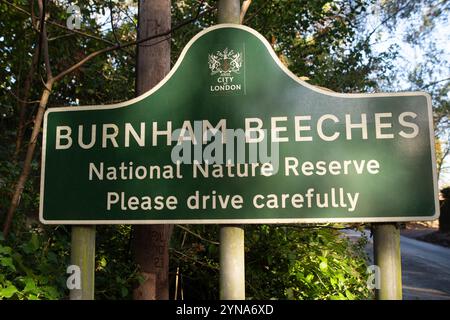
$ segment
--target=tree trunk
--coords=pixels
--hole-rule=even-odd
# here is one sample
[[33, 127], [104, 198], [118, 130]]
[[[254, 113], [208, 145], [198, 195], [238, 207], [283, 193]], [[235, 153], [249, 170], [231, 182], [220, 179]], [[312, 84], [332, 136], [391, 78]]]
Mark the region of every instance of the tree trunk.
[[[48, 49], [48, 39], [46, 26], [44, 22], [41, 26], [41, 37], [40, 46], [42, 48], [45, 64], [45, 68], [47, 76], [47, 80], [45, 84], [45, 88], [41, 96], [38, 109], [34, 121], [34, 126], [31, 135], [30, 141], [28, 145], [27, 150], [22, 170], [14, 190], [9, 208], [6, 217], [3, 228], [3, 234], [4, 238], [7, 238], [9, 232], [12, 224], [14, 214], [19, 205], [22, 194], [31, 169], [31, 165], [38, 138], [41, 132], [41, 127], [47, 105], [54, 81], [52, 74]], [[44, 0], [39, 0], [38, 2], [40, 17], [45, 17], [45, 4]]]
[[[141, 225], [133, 227], [133, 247], [135, 259], [145, 280], [145, 281], [134, 290], [134, 300], [169, 300], [169, 283], [168, 279], [169, 259], [169, 243], [173, 225]], [[170, 39], [163, 41], [159, 38], [154, 40], [144, 42], [137, 47], [136, 82], [136, 94], [140, 95], [149, 90], [162, 80], [170, 70]], [[169, 31], [171, 27], [171, 0], [140, 0], [138, 15], [138, 40], [143, 38]]]
[[23, 168], [20, 176], [16, 184], [9, 209], [6, 218], [3, 229], [3, 236], [6, 238], [10, 230], [14, 214], [20, 202], [21, 196], [30, 172], [31, 170], [31, 164], [33, 159], [34, 153], [39, 135], [41, 131], [41, 126], [48, 101], [53, 85], [53, 81], [49, 80], [46, 84], [46, 88], [43, 92], [40, 101], [36, 116], [34, 122], [34, 126], [28, 146]]
[[26, 126], [27, 119], [26, 115], [27, 105], [26, 100], [27, 102], [30, 96], [31, 86], [33, 82], [35, 70], [36, 66], [38, 62], [39, 52], [39, 41], [37, 41], [30, 68], [24, 82], [23, 87], [19, 96], [22, 99], [19, 102], [19, 122], [17, 131], [16, 138], [15, 150], [13, 156], [13, 161], [17, 161], [22, 147]]
[[450, 187], [449, 187], [442, 189], [441, 192], [444, 198], [444, 200], [440, 201], [440, 208], [439, 227], [439, 231], [442, 232], [450, 232]]

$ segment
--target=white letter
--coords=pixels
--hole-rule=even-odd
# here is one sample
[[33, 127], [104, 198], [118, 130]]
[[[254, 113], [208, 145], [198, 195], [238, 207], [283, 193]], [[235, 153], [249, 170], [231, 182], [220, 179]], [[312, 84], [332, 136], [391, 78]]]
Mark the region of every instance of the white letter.
[[219, 131], [220, 131], [222, 138], [222, 143], [226, 143], [226, 134], [225, 136], [226, 130], [226, 119], [222, 119], [217, 123], [216, 127], [213, 127], [211, 123], [207, 120], [203, 120], [202, 125], [203, 123], [203, 144], [205, 144], [211, 139], [209, 138], [208, 137], [208, 131], [211, 132], [211, 137], [215, 135]]
[[[111, 208], [111, 204], [114, 204], [119, 202], [119, 194], [115, 192], [108, 192], [107, 195], [107, 210], [109, 211]], [[112, 196], [116, 197], [114, 198], [116, 199], [112, 200]]]
[[286, 157], [285, 160], [285, 176], [290, 176], [289, 171], [292, 170], [293, 174], [296, 176], [300, 175], [299, 174], [297, 170], [298, 164], [298, 159], [294, 157]]
[[390, 123], [381, 123], [381, 118], [385, 118], [392, 117], [392, 113], [375, 113], [375, 123], [376, 135], [376, 139], [390, 139], [394, 138], [394, 134], [383, 134], [381, 131], [382, 128], [392, 128], [392, 124]]
[[[107, 148], [107, 140], [109, 139], [114, 147], [118, 147], [118, 142], [117, 144], [116, 138], [118, 134], [119, 129], [118, 129], [117, 125], [113, 124], [103, 124], [102, 141], [102, 148]], [[113, 129], [113, 133], [108, 133], [108, 129]]]
[[130, 143], [130, 132], [134, 139], [140, 147], [146, 146], [145, 145], [145, 123], [141, 121], [140, 128], [140, 136], [139, 136], [130, 123], [125, 123], [125, 147], [129, 147]]
[[[197, 144], [193, 129], [191, 124], [190, 121], [186, 120], [187, 121], [184, 121], [180, 131], [180, 134], [178, 138], [178, 144], [181, 144], [183, 140], [184, 141], [192, 141], [193, 144]], [[188, 132], [188, 136], [185, 135], [186, 130]]]
[[[72, 131], [71, 127], [67, 126], [57, 126], [56, 131], [56, 145], [55, 149], [69, 149], [72, 145], [72, 138], [70, 137], [72, 132]], [[62, 143], [61, 145], [61, 139], [65, 139], [67, 140], [67, 144], [63, 145]], [[61, 130], [62, 131], [65, 130], [66, 132], [66, 134], [61, 134]]]
[[264, 204], [258, 204], [258, 201], [256, 200], [260, 199], [264, 200], [264, 196], [259, 194], [258, 194], [254, 196], [253, 200], [253, 204], [255, 208], [260, 209], [264, 207]]
[[410, 139], [415, 137], [417, 136], [419, 132], [419, 128], [417, 124], [405, 121], [404, 118], [407, 117], [412, 117], [414, 120], [417, 116], [418, 115], [412, 112], [404, 112], [400, 114], [399, 118], [399, 122], [402, 126], [413, 129], [412, 133], [405, 133], [403, 130], [399, 132], [400, 136]]
[[97, 176], [97, 179], [102, 180], [103, 180], [103, 173], [104, 163], [102, 162], [100, 162], [100, 170], [97, 170], [97, 169], [94, 163], [89, 163], [89, 180], [92, 180], [93, 174], [92, 176], [93, 171]]
[[[245, 130], [246, 142], [249, 143], [257, 143], [263, 141], [264, 137], [264, 131], [260, 129], [262, 128], [263, 124], [262, 120], [258, 118], [245, 118]], [[257, 136], [256, 138], [252, 137], [251, 132], [255, 132], [259, 134]], [[252, 128], [250, 125], [252, 122], [257, 124], [257, 126]]]
[[350, 114], [346, 114], [345, 119], [346, 117], [346, 136], [347, 140], [351, 140], [352, 138], [352, 129], [356, 129], [360, 128], [362, 131], [362, 139], [367, 139], [367, 118], [365, 113], [361, 113], [361, 123], [353, 124], [351, 122], [351, 116]]
[[78, 130], [78, 143], [80, 147], [84, 149], [88, 149], [92, 148], [96, 141], [96, 126], [94, 123], [91, 127], [91, 140], [88, 144], [84, 144], [83, 141], [83, 125], [79, 125]]
[[171, 137], [172, 127], [172, 123], [171, 121], [167, 121], [167, 129], [165, 130], [158, 131], [158, 127], [157, 129], [158, 124], [157, 122], [153, 122], [152, 143], [153, 146], [157, 146], [157, 137], [160, 135], [166, 135], [167, 141], [167, 146], [170, 146], [171, 144]]
[[300, 126], [300, 121], [305, 120], [311, 120], [311, 116], [295, 116], [294, 120], [295, 126], [295, 141], [311, 141], [314, 139], [311, 137], [302, 137], [300, 134], [301, 131], [310, 131], [312, 127], [308, 126]]
[[272, 117], [271, 120], [271, 131], [272, 141], [275, 142], [288, 142], [288, 137], [279, 137], [278, 133], [287, 131], [287, 129], [284, 125], [284, 127], [277, 127], [277, 122], [280, 121], [287, 121], [287, 117]]
[[328, 119], [329, 119], [335, 122], [335, 123], [339, 122], [339, 119], [335, 116], [330, 114], [326, 114], [322, 116], [321, 116], [318, 121], [317, 124], [317, 131], [320, 138], [325, 141], [332, 141], [336, 140], [339, 136], [340, 134], [339, 132], [335, 132], [334, 134], [330, 136], [326, 136], [323, 132], [323, 122]]
[[379, 162], [376, 160], [369, 160], [367, 163], [367, 171], [371, 174], [378, 174], [380, 166], [379, 167]]

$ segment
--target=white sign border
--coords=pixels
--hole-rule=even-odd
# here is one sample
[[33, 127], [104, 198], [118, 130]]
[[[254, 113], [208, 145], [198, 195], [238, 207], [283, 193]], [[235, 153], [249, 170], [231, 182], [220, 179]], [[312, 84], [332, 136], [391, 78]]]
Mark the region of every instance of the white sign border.
[[[434, 220], [438, 218], [440, 214], [440, 209], [438, 196], [439, 192], [437, 178], [436, 158], [434, 146], [435, 145], [434, 138], [432, 114], [431, 97], [428, 93], [420, 92], [345, 94], [325, 90], [307, 83], [301, 80], [286, 67], [281, 62], [266, 39], [259, 33], [253, 29], [246, 26], [233, 24], [218, 24], [201, 31], [190, 40], [183, 50], [174, 66], [168, 74], [157, 85], [147, 92], [133, 99], [118, 104], [51, 108], [47, 110], [44, 116], [41, 164], [39, 219], [41, 223], [50, 225], [65, 224], [69, 225], [120, 224], [259, 224], [330, 223], [352, 223], [425, 221]], [[172, 220], [48, 220], [44, 219], [43, 214], [45, 166], [47, 128], [47, 122], [48, 114], [55, 112], [63, 112], [112, 109], [125, 107], [133, 104], [151, 95], [161, 88], [173, 75], [181, 64], [189, 48], [201, 37], [210, 32], [222, 28], [232, 28], [247, 31], [259, 39], [264, 45], [278, 66], [290, 77], [299, 84], [309, 89], [325, 95], [343, 98], [389, 97], [396, 96], [424, 96], [427, 102], [433, 178], [435, 212], [434, 216], [394, 217], [320, 218], [284, 218], [268, 219], [204, 219], [180, 220], [176, 219]]]

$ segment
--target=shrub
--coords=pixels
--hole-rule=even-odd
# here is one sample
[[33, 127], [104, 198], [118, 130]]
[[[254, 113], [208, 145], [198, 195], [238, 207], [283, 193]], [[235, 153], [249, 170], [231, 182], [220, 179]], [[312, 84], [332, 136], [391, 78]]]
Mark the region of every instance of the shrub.
[[[246, 293], [247, 299], [364, 299], [371, 298], [371, 293], [366, 284], [366, 255], [363, 250], [367, 240], [363, 237], [358, 243], [353, 243], [336, 230], [327, 228], [304, 228], [297, 226], [286, 227], [262, 225], [245, 225]], [[218, 299], [219, 267], [218, 226], [187, 226], [189, 232], [183, 229], [176, 229], [172, 244], [171, 267], [174, 276], [179, 269], [179, 285], [183, 286], [184, 299]]]
[[0, 241], [0, 299], [18, 299], [25, 300], [48, 299], [61, 299], [65, 297], [65, 288], [66, 276], [65, 271], [69, 261], [67, 231], [61, 227], [51, 232], [46, 232], [41, 229], [35, 228], [31, 228], [25, 233], [21, 233], [19, 238], [16, 234], [11, 234], [7, 244], [2, 238]]

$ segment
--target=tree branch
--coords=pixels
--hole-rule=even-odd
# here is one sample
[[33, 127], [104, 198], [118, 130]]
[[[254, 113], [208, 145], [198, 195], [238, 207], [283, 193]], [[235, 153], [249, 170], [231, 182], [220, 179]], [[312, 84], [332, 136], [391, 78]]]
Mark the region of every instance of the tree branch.
[[24, 100], [20, 98], [15, 94], [14, 93], [12, 90], [7, 90], [7, 92], [8, 92], [19, 102], [25, 104], [33, 104], [38, 103], [41, 101], [39, 100], [30, 101]]
[[135, 28], [136, 29], [137, 29], [137, 25], [134, 21], [133, 17], [130, 17], [130, 16], [127, 10], [122, 10], [119, 5], [118, 12], [119, 10], [119, 18], [120, 16], [120, 12], [124, 13], [126, 16], [134, 26]]
[[411, 0], [410, 0], [403, 6], [398, 9], [392, 14], [387, 17], [378, 24], [368, 35], [365, 40], [366, 41], [368, 41], [375, 32], [383, 25], [390, 20], [396, 16], [402, 11], [409, 6], [409, 4], [413, 1]]
[[210, 240], [205, 238], [200, 235], [181, 225], [178, 224], [175, 226], [193, 235], [201, 240], [208, 242], [212, 244], [218, 245], [220, 244], [219, 242]]
[[430, 83], [419, 88], [421, 89], [425, 89], [431, 86], [435, 86], [433, 85], [446, 81], [450, 81], [450, 76], [449, 78], [441, 79]]
[[252, 1], [253, 0], [244, 0], [241, 7], [240, 20], [240, 24], [243, 24], [244, 18], [249, 7]]
[[110, 18], [110, 22], [112, 31], [116, 44], [119, 44], [120, 42], [117, 37], [115, 30], [114, 22], [113, 17], [113, 9], [112, 0], [109, 0]]
[[118, 44], [96, 51], [91, 53], [81, 60], [65, 70], [60, 73], [53, 78], [55, 82], [59, 80], [63, 77], [72, 72], [76, 70], [83, 65], [94, 58], [102, 54], [120, 49], [124, 49], [125, 48], [143, 43], [154, 39], [171, 35], [175, 31], [197, 20], [201, 16], [211, 11], [216, 9], [214, 6], [213, 8], [206, 10], [202, 12], [198, 12], [195, 17], [182, 22], [168, 31], [155, 35], [140, 39], [135, 41], [129, 42], [122, 44]]
[[[48, 36], [47, 32], [45, 19], [46, 11], [46, 0], [38, 0], [38, 3], [40, 14], [41, 25], [39, 26], [40, 28], [40, 46], [43, 50], [46, 74], [47, 78], [47, 81], [52, 79], [53, 75], [52, 74], [49, 55], [48, 46]], [[38, 57], [38, 64], [39, 62], [40, 61]]]
[[[79, 35], [89, 38], [104, 42], [110, 45], [112, 45], [115, 43], [105, 39], [104, 39], [94, 35], [80, 31], [76, 29], [70, 29], [67, 27], [61, 24], [51, 20], [47, 19], [47, 23], [51, 25], [55, 26], [59, 28]], [[21, 8], [16, 5], [5, 0], [3, 0], [4, 2], [18, 11], [26, 15], [30, 16], [33, 21], [34, 14], [27, 11]], [[35, 30], [38, 31], [39, 33], [39, 30]]]
[[[43, 46], [42, 44], [43, 38], [44, 25], [45, 17], [45, 0], [38, 0], [39, 12], [39, 26], [36, 26], [36, 29], [39, 28], [39, 36], [38, 45], [42, 50]], [[40, 49], [38, 53], [37, 63], [39, 66], [41, 59], [41, 55], [42, 51]]]
[[50, 38], [48, 40], [49, 42], [64, 38], [72, 37], [76, 35], [73, 33], [67, 33], [69, 34], [64, 34]]
[[257, 8], [256, 13], [255, 11], [253, 15], [252, 15], [247, 18], [246, 17], [242, 23], [244, 22], [248, 23], [250, 21], [259, 14], [260, 11], [262, 11], [266, 5], [272, 3], [269, 1], [265, 1], [264, 3]]
[[[36, 27], [36, 18], [34, 12], [34, 0], [30, 0], [30, 6], [31, 16], [31, 20], [32, 28], [35, 29]], [[26, 11], [20, 8], [18, 8], [19, 10], [19, 12], [26, 12]], [[10, 2], [4, 1], [8, 4], [13, 5], [17, 10], [17, 7], [12, 4], [8, 3]]]

